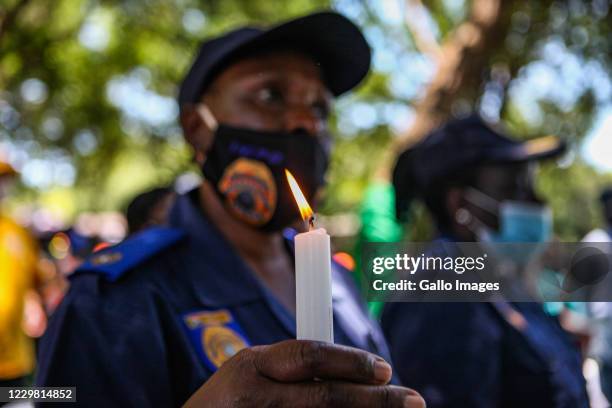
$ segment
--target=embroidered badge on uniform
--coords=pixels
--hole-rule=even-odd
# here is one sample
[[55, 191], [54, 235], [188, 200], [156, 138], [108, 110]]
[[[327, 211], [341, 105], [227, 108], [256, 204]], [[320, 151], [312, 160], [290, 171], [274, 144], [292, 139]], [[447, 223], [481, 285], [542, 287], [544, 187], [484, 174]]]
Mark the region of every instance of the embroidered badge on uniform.
[[206, 366], [214, 372], [226, 361], [242, 349], [249, 346], [249, 344], [242, 330], [229, 311], [225, 309], [211, 311], [201, 311], [184, 314], [182, 317], [188, 332], [191, 341]]
[[123, 258], [122, 254], [118, 252], [111, 252], [109, 253], [103, 253], [99, 255], [94, 256], [91, 260], [91, 264], [95, 266], [108, 264], [115, 263], [119, 261]]

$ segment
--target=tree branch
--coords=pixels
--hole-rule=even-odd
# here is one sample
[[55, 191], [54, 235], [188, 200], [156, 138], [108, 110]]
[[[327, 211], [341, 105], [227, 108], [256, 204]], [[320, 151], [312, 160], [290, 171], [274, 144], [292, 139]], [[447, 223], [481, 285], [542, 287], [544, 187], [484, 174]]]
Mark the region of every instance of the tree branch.
[[441, 56], [441, 48], [429, 26], [421, 21], [420, 17], [424, 14], [425, 10], [421, 0], [406, 0], [406, 11], [404, 16], [404, 20], [408, 29], [413, 37], [416, 48], [422, 53], [428, 55], [437, 61]]
[[472, 6], [468, 20], [458, 26], [454, 32], [442, 45], [438, 62], [438, 69], [432, 81], [428, 86], [424, 98], [416, 105], [414, 125], [402, 136], [395, 140], [393, 148], [396, 153], [401, 151], [411, 144], [415, 142], [451, 116], [452, 107], [458, 95], [464, 94], [473, 95], [475, 100], [479, 87], [482, 71], [486, 65], [492, 53], [501, 46], [506, 36], [509, 25], [508, 11], [512, 9], [514, 2], [509, 0], [474, 0]]

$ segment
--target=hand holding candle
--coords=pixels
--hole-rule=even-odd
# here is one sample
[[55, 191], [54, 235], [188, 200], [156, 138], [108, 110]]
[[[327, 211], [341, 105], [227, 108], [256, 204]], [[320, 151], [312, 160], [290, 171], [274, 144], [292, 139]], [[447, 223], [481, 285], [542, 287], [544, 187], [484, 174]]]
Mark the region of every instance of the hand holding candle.
[[294, 178], [289, 171], [285, 170], [287, 179], [303, 219], [309, 223], [309, 232], [297, 234], [294, 239], [295, 247], [296, 304], [297, 339], [323, 341], [333, 343], [333, 317], [331, 279], [331, 268], [330, 237], [323, 228], [314, 229], [314, 217], [313, 212]]

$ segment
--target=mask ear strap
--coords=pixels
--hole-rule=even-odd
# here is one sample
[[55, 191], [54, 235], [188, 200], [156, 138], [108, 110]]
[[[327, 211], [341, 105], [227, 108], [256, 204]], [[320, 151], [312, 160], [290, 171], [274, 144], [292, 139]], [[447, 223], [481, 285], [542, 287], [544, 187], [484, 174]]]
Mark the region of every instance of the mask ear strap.
[[212, 113], [210, 109], [206, 104], [201, 103], [197, 105], [197, 109], [200, 115], [207, 126], [214, 133], [218, 127], [218, 123], [216, 119]]
[[479, 229], [486, 228], [486, 225], [476, 217], [471, 214], [467, 209], [463, 208], [459, 208], [455, 214], [455, 221], [459, 224], [464, 226], [473, 233], [478, 234]]
[[490, 213], [494, 215], [498, 215], [499, 211], [499, 202], [493, 198], [486, 194], [472, 187], [468, 187], [465, 191], [464, 198], [471, 203]]

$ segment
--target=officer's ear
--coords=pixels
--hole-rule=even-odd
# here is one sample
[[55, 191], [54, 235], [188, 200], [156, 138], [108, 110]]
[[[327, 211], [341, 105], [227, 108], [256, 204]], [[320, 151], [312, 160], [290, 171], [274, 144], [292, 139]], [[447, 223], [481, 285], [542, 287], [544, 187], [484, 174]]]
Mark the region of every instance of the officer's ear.
[[186, 141], [191, 145], [195, 152], [197, 160], [199, 165], [203, 163], [205, 153], [211, 145], [213, 136], [212, 131], [207, 126], [198, 111], [196, 105], [181, 105], [180, 114], [180, 121]]
[[472, 224], [473, 220], [472, 213], [473, 210], [470, 204], [465, 198], [465, 189], [460, 187], [451, 187], [448, 191], [445, 197], [445, 206], [449, 219], [451, 230], [460, 241], [470, 241], [475, 239]]
[[452, 218], [456, 213], [461, 208], [465, 207], [466, 203], [464, 196], [464, 190], [459, 187], [451, 187], [447, 192], [445, 196], [445, 206], [447, 213]]

